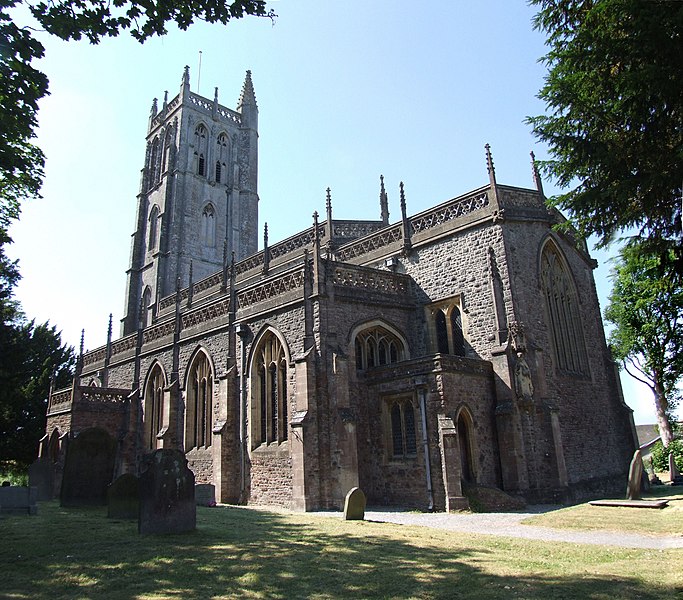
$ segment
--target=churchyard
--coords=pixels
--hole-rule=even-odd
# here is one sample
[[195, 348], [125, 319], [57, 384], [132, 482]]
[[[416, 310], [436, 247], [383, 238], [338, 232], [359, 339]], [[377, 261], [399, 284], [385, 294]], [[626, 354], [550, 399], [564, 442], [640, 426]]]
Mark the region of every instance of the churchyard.
[[[683, 587], [683, 550], [642, 550], [538, 541], [449, 532], [425, 528], [359, 521], [312, 514], [289, 513], [224, 506], [197, 508], [197, 530], [183, 534], [139, 535], [136, 520], [107, 518], [107, 507], [62, 508], [57, 501], [40, 502], [37, 516], [11, 516], [0, 519], [2, 579], [0, 597], [13, 599], [104, 598], [112, 599], [185, 598], [415, 598], [638, 599], [680, 598]], [[534, 524], [555, 527], [633, 531], [655, 535], [683, 535], [683, 494], [672, 494], [673, 488], [660, 488], [671, 501], [664, 510], [618, 509], [581, 505], [535, 517]]]

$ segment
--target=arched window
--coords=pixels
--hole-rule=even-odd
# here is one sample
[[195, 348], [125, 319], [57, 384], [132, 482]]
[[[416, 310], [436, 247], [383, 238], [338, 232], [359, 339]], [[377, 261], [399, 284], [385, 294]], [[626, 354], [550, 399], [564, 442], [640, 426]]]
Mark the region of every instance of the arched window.
[[158, 229], [159, 209], [157, 205], [154, 205], [150, 212], [148, 226], [148, 251], [152, 251], [156, 249], [157, 245], [158, 235]]
[[588, 374], [588, 363], [578, 306], [578, 297], [567, 268], [555, 244], [550, 242], [545, 245], [541, 259], [541, 279], [556, 365], [558, 369], [565, 372], [584, 375]]
[[202, 221], [201, 225], [202, 239], [203, 242], [206, 247], [215, 247], [215, 242], [216, 220], [214, 207], [209, 203], [203, 210], [201, 219]]
[[363, 370], [372, 367], [395, 363], [403, 360], [405, 352], [403, 343], [398, 337], [385, 328], [380, 326], [375, 326], [359, 332], [356, 336], [355, 343], [356, 364], [357, 370]]
[[461, 464], [461, 477], [464, 482], [474, 482], [476, 481], [473, 457], [472, 421], [471, 417], [467, 411], [463, 409], [458, 416], [456, 425], [458, 438]]
[[197, 162], [197, 174], [201, 176], [206, 176], [206, 158], [208, 154], [208, 133], [206, 128], [203, 124], [199, 124], [195, 129], [194, 140], [195, 155]]
[[457, 301], [452, 300], [445, 302], [441, 302], [430, 307], [432, 318], [432, 330], [434, 349], [441, 354], [450, 354], [460, 356], [466, 356], [465, 338], [463, 328], [461, 312]]
[[228, 144], [228, 135], [222, 132], [217, 138], [215, 173], [215, 179], [216, 183], [223, 183], [222, 179], [227, 175], [226, 163], [228, 162], [228, 155], [229, 151]]
[[160, 155], [160, 144], [158, 136], [153, 139], [151, 150], [149, 167], [148, 171], [149, 175], [150, 187], [154, 186], [159, 180], [159, 165], [161, 156]]
[[151, 300], [152, 296], [150, 287], [148, 285], [143, 292], [142, 302], [140, 309], [141, 309], [141, 313], [140, 317], [141, 325], [143, 329], [149, 324], [149, 313], [151, 304]]
[[163, 394], [165, 386], [165, 377], [160, 365], [156, 364], [153, 368], [147, 380], [144, 397], [144, 410], [143, 414], [144, 424], [144, 448], [151, 451], [160, 447], [159, 440], [156, 438], [163, 427]]
[[417, 441], [415, 417], [415, 411], [410, 398], [391, 400], [389, 405], [390, 429], [390, 437], [391, 441], [390, 445], [392, 458], [408, 458], [415, 457], [417, 453]]
[[252, 424], [251, 429], [252, 449], [262, 444], [279, 443], [288, 440], [288, 401], [287, 378], [287, 360], [284, 348], [280, 340], [274, 332], [268, 330], [257, 343], [252, 362], [252, 383], [251, 406]]
[[166, 132], [163, 148], [162, 155], [162, 159], [161, 170], [162, 174], [166, 172], [169, 167], [170, 157], [171, 148], [173, 144], [173, 127], [169, 127]]
[[208, 356], [203, 352], [199, 352], [193, 361], [189, 371], [186, 386], [185, 445], [185, 451], [211, 446], [211, 438], [213, 422], [212, 416], [213, 408], [212, 404], [213, 394], [213, 377], [212, 368]]

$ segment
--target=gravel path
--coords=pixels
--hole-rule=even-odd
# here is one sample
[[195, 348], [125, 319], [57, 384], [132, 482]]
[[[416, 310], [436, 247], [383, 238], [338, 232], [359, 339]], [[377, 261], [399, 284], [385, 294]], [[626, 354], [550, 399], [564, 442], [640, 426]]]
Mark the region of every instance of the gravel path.
[[[553, 541], [632, 548], [645, 548], [661, 550], [676, 548], [683, 548], [683, 536], [651, 536], [628, 533], [604, 531], [586, 531], [559, 529], [520, 524], [523, 519], [559, 508], [555, 506], [530, 506], [525, 512], [503, 513], [426, 513], [390, 511], [366, 510], [365, 519], [369, 521], [421, 526], [459, 532], [512, 537], [538, 540]], [[341, 517], [342, 513], [315, 513]]]

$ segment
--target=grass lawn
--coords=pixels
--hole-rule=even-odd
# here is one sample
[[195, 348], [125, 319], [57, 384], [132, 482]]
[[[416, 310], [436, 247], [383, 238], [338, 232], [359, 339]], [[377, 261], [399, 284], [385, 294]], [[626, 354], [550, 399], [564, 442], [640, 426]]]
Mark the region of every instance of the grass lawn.
[[331, 517], [259, 511], [233, 507], [198, 508], [196, 532], [182, 535], [138, 536], [136, 521], [108, 520], [105, 509], [62, 509], [54, 502], [40, 504], [38, 517], [8, 517], [0, 520], [0, 598], [24, 599], [99, 598], [110, 599], [185, 598], [340, 598], [405, 598], [624, 599], [683, 598], [683, 550], [633, 550], [460, 534], [415, 527], [343, 520]]
[[607, 530], [639, 533], [649, 535], [683, 535], [683, 488], [664, 486], [653, 487], [653, 492], [644, 496], [644, 499], [669, 498], [669, 505], [663, 509], [592, 506], [587, 503], [550, 512], [523, 520], [525, 524], [564, 529], [599, 530]]

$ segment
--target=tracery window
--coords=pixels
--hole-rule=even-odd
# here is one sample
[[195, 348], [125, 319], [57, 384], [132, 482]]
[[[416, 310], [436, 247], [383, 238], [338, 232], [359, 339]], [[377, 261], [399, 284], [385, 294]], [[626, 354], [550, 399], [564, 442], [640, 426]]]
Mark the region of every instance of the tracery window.
[[217, 148], [215, 168], [215, 179], [216, 183], [222, 183], [222, 179], [227, 173], [226, 163], [228, 160], [228, 137], [225, 133], [221, 133], [217, 139]]
[[355, 341], [356, 366], [358, 370], [362, 370], [372, 367], [395, 363], [403, 360], [405, 352], [403, 343], [398, 337], [383, 327], [376, 326], [357, 333]]
[[160, 447], [157, 437], [163, 426], [163, 392], [165, 385], [165, 376], [159, 364], [156, 364], [152, 370], [146, 384], [144, 399], [144, 410], [143, 414], [144, 422], [144, 447], [148, 450], [154, 450]]
[[194, 139], [195, 155], [197, 163], [197, 174], [201, 176], [206, 176], [206, 158], [208, 154], [208, 133], [206, 128], [203, 124], [199, 124], [195, 130]]
[[287, 379], [287, 362], [285, 350], [280, 340], [274, 332], [268, 331], [259, 342], [256, 348], [252, 364], [252, 385], [251, 406], [252, 424], [251, 428], [252, 448], [265, 444], [287, 441], [288, 437], [288, 402]]
[[565, 372], [584, 375], [588, 374], [588, 363], [578, 306], [578, 297], [567, 268], [555, 244], [549, 242], [544, 248], [541, 259], [541, 280], [549, 324], [555, 361], [558, 369]]
[[152, 142], [149, 167], [148, 171], [149, 175], [150, 187], [154, 186], [160, 180], [160, 162], [161, 158], [159, 137], [157, 135]]
[[213, 421], [212, 416], [213, 378], [212, 368], [208, 356], [203, 352], [199, 352], [193, 362], [188, 375], [186, 393], [187, 393], [185, 427], [185, 451], [193, 449], [211, 446], [211, 438]]
[[417, 439], [414, 407], [410, 398], [391, 400], [388, 405], [390, 426], [390, 441], [391, 457], [395, 459], [416, 457], [417, 451]]
[[215, 247], [215, 240], [216, 222], [215, 211], [212, 205], [208, 204], [203, 210], [201, 220], [201, 230], [203, 243], [207, 247]]
[[148, 251], [152, 251], [156, 249], [158, 236], [158, 228], [159, 210], [158, 206], [154, 205], [150, 211], [148, 227]]
[[445, 303], [441, 303], [430, 308], [432, 319], [435, 350], [442, 354], [451, 354], [459, 356], [465, 356], [466, 352], [465, 339], [460, 308], [456, 302], [452, 301]]

